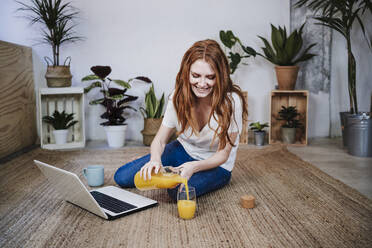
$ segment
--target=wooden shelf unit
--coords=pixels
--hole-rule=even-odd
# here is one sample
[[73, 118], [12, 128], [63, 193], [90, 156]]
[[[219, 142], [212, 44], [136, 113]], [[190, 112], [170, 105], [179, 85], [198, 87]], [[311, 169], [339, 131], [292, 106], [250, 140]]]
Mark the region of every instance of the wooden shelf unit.
[[280, 111], [282, 106], [288, 107], [289, 106], [295, 106], [300, 114], [299, 119], [303, 126], [303, 128], [297, 128], [296, 133], [296, 140], [294, 144], [287, 144], [290, 145], [301, 145], [299, 146], [307, 145], [307, 133], [308, 111], [308, 101], [309, 91], [305, 90], [274, 90], [271, 92], [270, 103], [270, 121], [269, 140], [269, 144], [282, 144], [281, 137], [281, 126], [285, 121], [276, 119], [280, 117], [278, 113]]
[[[59, 149], [80, 148], [85, 147], [85, 132], [84, 101], [84, 89], [81, 87], [64, 87], [62, 88], [40, 88], [38, 96], [39, 106], [39, 112], [40, 136], [41, 147], [49, 150]], [[53, 133], [53, 127], [42, 121], [42, 117], [46, 115], [52, 115], [55, 110], [62, 111], [69, 113], [75, 113], [74, 119], [79, 121], [75, 125], [69, 128], [68, 140], [66, 144], [60, 145], [55, 144]]]

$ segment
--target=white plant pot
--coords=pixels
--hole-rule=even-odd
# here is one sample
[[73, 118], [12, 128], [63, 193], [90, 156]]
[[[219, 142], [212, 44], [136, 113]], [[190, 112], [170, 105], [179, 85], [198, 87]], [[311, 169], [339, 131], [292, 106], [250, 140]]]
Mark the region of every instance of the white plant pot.
[[124, 146], [125, 142], [125, 133], [127, 126], [125, 125], [121, 125], [119, 126], [104, 126], [104, 130], [106, 131], [107, 139], [109, 147], [115, 148], [119, 148]]
[[66, 129], [62, 129], [64, 130], [53, 130], [54, 140], [55, 138], [55, 143], [59, 145], [64, 144], [68, 143], [67, 142], [68, 130]]

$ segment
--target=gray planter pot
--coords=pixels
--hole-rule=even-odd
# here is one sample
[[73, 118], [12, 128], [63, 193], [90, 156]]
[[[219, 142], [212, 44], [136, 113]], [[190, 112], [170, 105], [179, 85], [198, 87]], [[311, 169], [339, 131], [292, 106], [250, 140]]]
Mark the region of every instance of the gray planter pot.
[[255, 145], [259, 146], [263, 146], [265, 142], [265, 138], [266, 132], [264, 131], [254, 131], [254, 141]]
[[284, 143], [291, 144], [295, 143], [296, 133], [296, 128], [287, 128], [281, 127], [282, 142]]
[[370, 118], [370, 113], [365, 113], [363, 114], [347, 115], [345, 127], [345, 135], [348, 143], [347, 144], [348, 153], [354, 156], [363, 157], [372, 157], [372, 118]]

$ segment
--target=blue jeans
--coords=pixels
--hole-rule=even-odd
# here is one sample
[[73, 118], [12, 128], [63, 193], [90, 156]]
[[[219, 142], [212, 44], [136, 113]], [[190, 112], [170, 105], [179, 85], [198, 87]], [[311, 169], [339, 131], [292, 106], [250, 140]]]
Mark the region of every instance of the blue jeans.
[[[196, 173], [188, 180], [188, 185], [195, 188], [197, 197], [218, 189], [226, 185], [230, 180], [231, 176], [231, 172], [220, 167]], [[141, 168], [144, 165], [150, 160], [150, 153], [144, 156], [128, 163], [119, 168], [114, 175], [114, 179], [117, 184], [122, 187], [135, 187], [134, 182], [134, 176]], [[171, 166], [176, 167], [181, 165], [186, 162], [195, 161], [185, 150], [178, 140], [176, 140], [166, 145], [163, 153], [161, 157], [162, 163], [165, 166]], [[168, 193], [171, 198], [176, 201], [177, 197], [178, 186], [177, 188], [168, 189]]]

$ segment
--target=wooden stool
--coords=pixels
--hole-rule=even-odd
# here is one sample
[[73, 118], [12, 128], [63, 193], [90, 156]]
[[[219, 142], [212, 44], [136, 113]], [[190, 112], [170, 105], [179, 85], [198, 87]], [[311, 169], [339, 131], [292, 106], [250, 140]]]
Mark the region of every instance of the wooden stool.
[[247, 208], [251, 209], [255, 207], [255, 197], [251, 195], [243, 195], [240, 199], [240, 203], [243, 208]]

